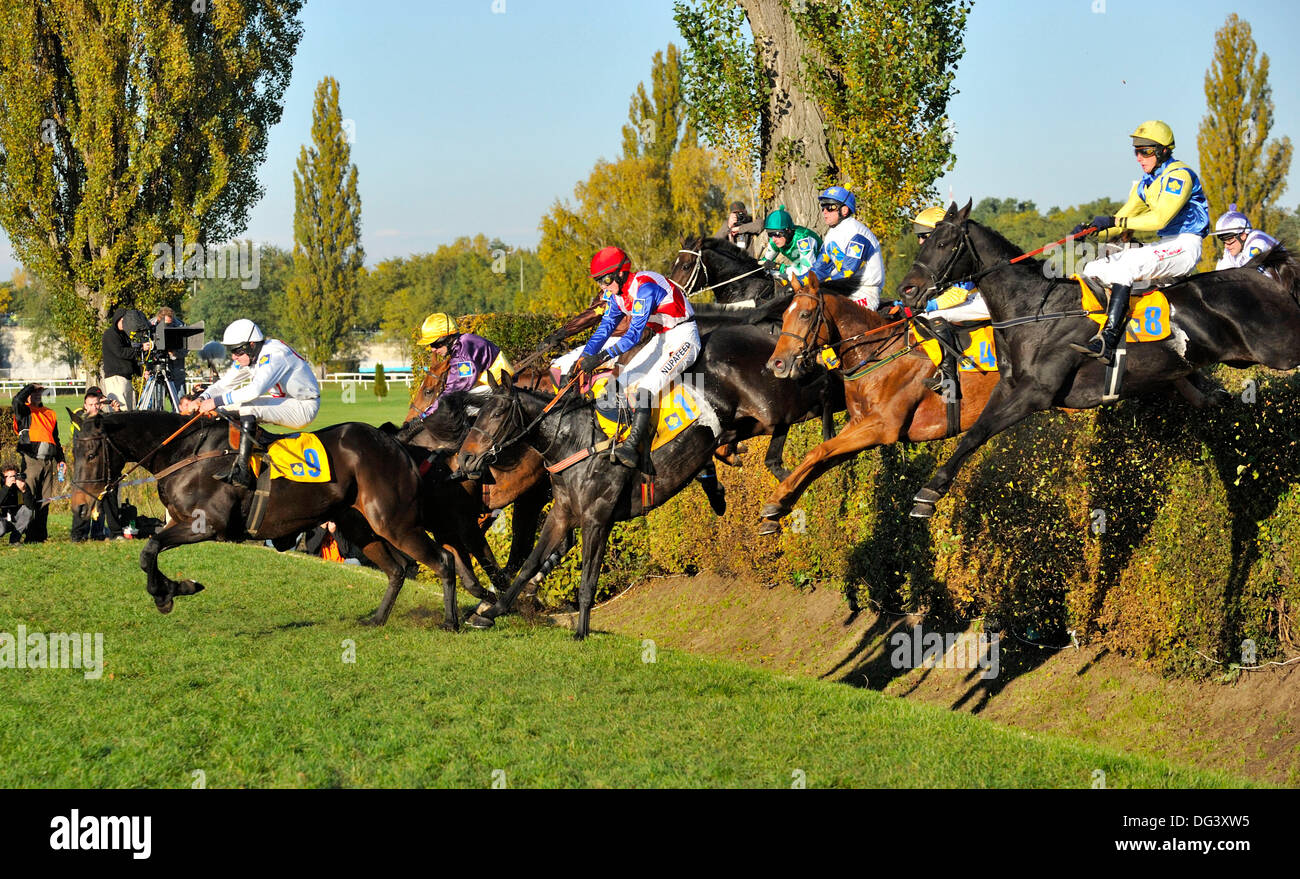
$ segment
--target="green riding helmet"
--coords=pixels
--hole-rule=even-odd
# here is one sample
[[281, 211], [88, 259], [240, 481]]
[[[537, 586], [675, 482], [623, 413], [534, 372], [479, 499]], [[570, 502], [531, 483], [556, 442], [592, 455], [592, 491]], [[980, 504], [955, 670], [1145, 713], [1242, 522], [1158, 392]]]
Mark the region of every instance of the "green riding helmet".
[[789, 235], [793, 233], [795, 225], [792, 217], [782, 204], [781, 206], [767, 215], [763, 227], [764, 231], [771, 233], [784, 231]]

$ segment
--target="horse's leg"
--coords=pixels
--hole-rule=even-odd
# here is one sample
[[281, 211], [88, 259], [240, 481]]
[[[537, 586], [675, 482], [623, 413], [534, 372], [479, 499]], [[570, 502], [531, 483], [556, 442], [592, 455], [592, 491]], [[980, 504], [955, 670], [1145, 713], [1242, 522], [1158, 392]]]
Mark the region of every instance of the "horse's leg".
[[518, 571], [532, 549], [536, 540], [538, 524], [542, 510], [549, 499], [550, 491], [549, 481], [543, 479], [534, 487], [526, 491], [515, 500], [512, 509], [512, 539], [510, 553], [504, 570], [508, 574]]
[[590, 632], [590, 615], [611, 527], [610, 517], [607, 510], [603, 514], [588, 511], [584, 517], [582, 528], [582, 552], [583, 558], [579, 594], [579, 610], [578, 621], [574, 636], [575, 640], [584, 640]]
[[798, 499], [813, 481], [829, 469], [869, 448], [897, 440], [897, 429], [887, 432], [881, 416], [874, 413], [859, 421], [850, 423], [840, 434], [814, 448], [774, 491], [760, 511], [761, 522], [758, 533], [763, 536], [781, 532], [780, 518], [790, 512]]
[[[190, 595], [203, 590], [203, 586], [191, 579], [179, 583], [170, 579], [160, 571], [156, 559], [161, 552], [174, 547], [201, 542], [212, 538], [217, 533], [206, 527], [195, 530], [192, 526], [194, 520], [173, 515], [173, 521], [150, 538], [140, 556], [140, 566], [147, 576], [146, 589], [154, 599], [159, 611], [165, 614], [172, 612], [174, 595]], [[205, 525], [217, 524], [208, 520]]]
[[467, 622], [475, 628], [490, 628], [495, 618], [508, 612], [521, 591], [536, 574], [550, 572], [572, 545], [568, 538], [569, 528], [567, 510], [554, 506], [542, 527], [540, 538], [504, 596], [500, 597], [496, 605], [483, 611], [475, 613]]
[[959, 441], [952, 456], [938, 468], [929, 482], [915, 495], [915, 505], [910, 514], [913, 518], [928, 518], [933, 515], [935, 503], [947, 493], [955, 476], [966, 459], [992, 436], [1009, 428], [1033, 413], [1051, 408], [1054, 392], [1038, 382], [1028, 379], [1018, 382], [1004, 377], [994, 388], [981, 415]]
[[[768, 446], [765, 464], [770, 473], [781, 483], [791, 475], [791, 471], [783, 466], [783, 454], [788, 435], [789, 424], [777, 425]], [[824, 441], [830, 437], [824, 437]]]

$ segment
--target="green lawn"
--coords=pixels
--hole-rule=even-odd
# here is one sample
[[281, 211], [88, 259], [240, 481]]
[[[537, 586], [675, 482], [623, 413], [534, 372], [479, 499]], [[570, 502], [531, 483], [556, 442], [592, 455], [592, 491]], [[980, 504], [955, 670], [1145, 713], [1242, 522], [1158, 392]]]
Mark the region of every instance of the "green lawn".
[[[165, 570], [206, 583], [207, 592], [179, 599], [170, 617], [155, 612], [137, 565], [138, 544], [123, 542], [78, 546], [53, 541], [42, 546], [0, 547], [0, 632], [101, 632], [106, 664], [102, 679], [88, 681], [81, 670], [0, 669], [0, 786], [189, 787], [200, 770], [208, 787], [486, 786], [503, 779], [508, 786], [788, 786], [801, 777], [809, 787], [878, 786], [961, 787], [1034, 786], [1089, 787], [1100, 768], [1109, 787], [1238, 786], [1244, 780], [1123, 755], [1070, 740], [1005, 728], [968, 716], [837, 684], [773, 675], [744, 665], [661, 649], [651, 664], [643, 642], [604, 633], [575, 644], [565, 631], [507, 618], [492, 632], [441, 632], [440, 592], [428, 583], [408, 584], [386, 629], [364, 629], [355, 620], [375, 607], [383, 585], [379, 574], [245, 545], [204, 544], [163, 555]], [[343, 662], [347, 642], [355, 642], [355, 662]]]

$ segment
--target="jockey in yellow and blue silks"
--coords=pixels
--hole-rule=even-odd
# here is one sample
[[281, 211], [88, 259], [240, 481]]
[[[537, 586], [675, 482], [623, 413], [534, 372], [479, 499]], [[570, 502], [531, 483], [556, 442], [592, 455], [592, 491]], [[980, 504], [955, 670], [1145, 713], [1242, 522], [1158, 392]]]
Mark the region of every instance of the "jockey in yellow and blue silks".
[[[1191, 274], [1200, 258], [1203, 238], [1209, 230], [1209, 207], [1198, 176], [1190, 166], [1172, 158], [1175, 142], [1172, 130], [1164, 122], [1153, 120], [1142, 123], [1131, 135], [1137, 161], [1144, 175], [1135, 183], [1125, 204], [1112, 216], [1095, 216], [1090, 224], [1100, 230], [1099, 239], [1103, 241], [1127, 231], [1154, 232], [1160, 237], [1155, 243], [1126, 250], [1086, 263], [1081, 274], [1111, 288], [1105, 325], [1094, 339], [1085, 345], [1071, 343], [1072, 348], [1109, 364], [1128, 321], [1128, 307], [1132, 287], [1135, 281], [1169, 279]], [[1079, 224], [1072, 234], [1078, 234], [1087, 224]]]
[[[702, 347], [692, 307], [680, 290], [658, 273], [649, 271], [633, 272], [630, 259], [619, 247], [608, 246], [597, 252], [590, 262], [590, 275], [604, 292], [611, 294], [603, 318], [584, 348], [577, 365], [588, 376], [604, 360], [617, 358], [637, 345], [647, 329], [652, 333], [650, 339], [622, 369], [618, 380], [634, 406], [635, 414], [628, 437], [614, 450], [614, 458], [628, 467], [638, 467], [642, 440], [646, 439], [652, 409], [663, 389], [692, 365]], [[624, 313], [632, 318], [626, 330], [613, 345], [606, 345]]]
[[[986, 302], [972, 281], [963, 281], [952, 285], [940, 295], [928, 301], [925, 307], [926, 319], [932, 331], [945, 343], [940, 371], [925, 383], [937, 393], [942, 393], [945, 379], [953, 382], [954, 391], [959, 391], [957, 361], [952, 351], [959, 347], [953, 324], [991, 320]], [[936, 206], [922, 210], [913, 220], [913, 231], [922, 245], [946, 214], [945, 208]]]
[[849, 280], [854, 286], [848, 297], [858, 304], [873, 310], [879, 307], [879, 293], [885, 277], [882, 252], [876, 236], [853, 215], [856, 207], [855, 196], [842, 186], [832, 186], [817, 195], [823, 219], [830, 228], [823, 241], [819, 257], [813, 264], [812, 271], [820, 281]]

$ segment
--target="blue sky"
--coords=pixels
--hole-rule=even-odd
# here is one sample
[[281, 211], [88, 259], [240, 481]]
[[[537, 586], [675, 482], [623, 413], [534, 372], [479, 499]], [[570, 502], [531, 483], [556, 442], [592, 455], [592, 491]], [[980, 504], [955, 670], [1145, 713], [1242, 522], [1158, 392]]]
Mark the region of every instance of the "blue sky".
[[[536, 246], [539, 220], [557, 197], [568, 198], [598, 158], [618, 155], [630, 94], [648, 75], [652, 53], [679, 39], [668, 0], [603, 3], [580, 0], [309, 0], [282, 121], [273, 131], [261, 176], [267, 195], [253, 210], [247, 235], [257, 241], [292, 245], [293, 173], [300, 146], [309, 140], [314, 87], [325, 74], [339, 79], [342, 114], [354, 122], [367, 262], [432, 249], [462, 234], [482, 233], [517, 245]], [[1195, 162], [1195, 133], [1204, 110], [1203, 75], [1211, 60], [1213, 37], [1232, 7], [1200, 0], [1173, 5], [1111, 0], [978, 0], [971, 16], [950, 113], [956, 128], [957, 166], [938, 185], [961, 199], [1016, 196], [1047, 207], [1125, 195], [1136, 170], [1126, 134], [1145, 118], [1162, 118], [1174, 128], [1183, 158]], [[1256, 0], [1238, 12], [1252, 23], [1257, 44], [1271, 58], [1275, 106], [1274, 134], [1299, 140], [1300, 20], [1288, 1]], [[15, 264], [6, 241], [0, 236], [0, 270], [7, 276]], [[1300, 204], [1296, 161], [1283, 204]]]

